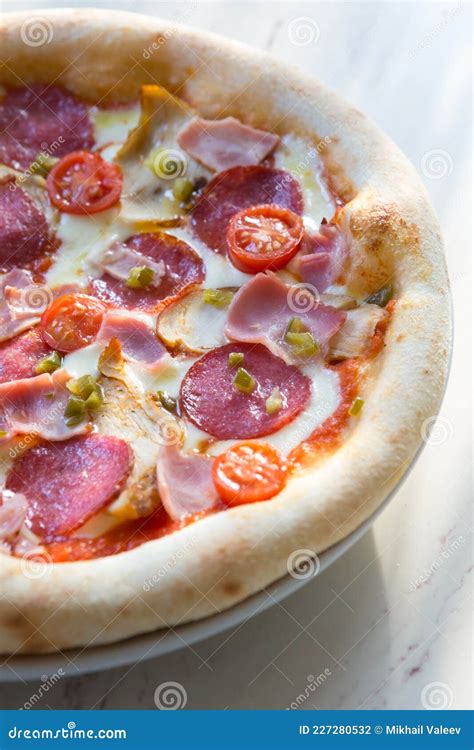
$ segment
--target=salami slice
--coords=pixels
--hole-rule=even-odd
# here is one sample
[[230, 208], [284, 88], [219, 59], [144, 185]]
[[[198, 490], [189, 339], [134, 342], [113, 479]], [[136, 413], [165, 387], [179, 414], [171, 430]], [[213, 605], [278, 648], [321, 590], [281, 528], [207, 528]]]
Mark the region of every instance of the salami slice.
[[140, 259], [140, 264], [146, 265], [148, 259], [155, 263], [164, 262], [164, 272], [162, 277], [145, 288], [129, 288], [124, 280], [115, 278], [107, 272], [99, 278], [91, 280], [92, 293], [100, 299], [115, 306], [130, 309], [153, 310], [165, 299], [176, 297], [184, 290], [203, 281], [205, 272], [202, 260], [192, 248], [184, 242], [168, 234], [157, 232], [136, 235], [126, 239], [125, 246], [135, 252]]
[[16, 492], [21, 492], [26, 496], [29, 505], [28, 516], [32, 531], [46, 541], [58, 536], [68, 534], [83, 524], [116, 496], [122, 488], [132, 469], [133, 463], [133, 452], [126, 441], [112, 436], [96, 434], [75, 437], [62, 443], [44, 443], [35, 446], [16, 459], [7, 476], [6, 487]]
[[211, 249], [223, 254], [227, 252], [226, 233], [228, 222], [233, 215], [250, 206], [269, 203], [290, 209], [299, 214], [303, 214], [303, 196], [298, 182], [285, 170], [261, 166], [233, 167], [220, 173], [211, 180], [203, 192], [191, 215], [191, 226], [194, 234]]
[[[273, 433], [294, 419], [304, 408], [310, 396], [310, 380], [295, 366], [286, 364], [283, 360], [269, 352], [263, 345], [236, 344], [232, 343], [215, 349], [196, 362], [188, 371], [181, 385], [180, 398], [183, 411], [192, 422], [207, 433], [220, 439], [240, 439], [255, 438]], [[242, 392], [233, 383], [237, 368], [228, 366], [230, 353], [241, 353], [245, 356], [241, 365], [254, 378], [255, 386], [252, 392]], [[267, 410], [267, 399], [274, 393], [277, 388], [281, 397], [281, 408], [270, 414]]]
[[0, 162], [20, 170], [28, 168], [41, 151], [59, 157], [76, 150], [92, 148], [94, 142], [92, 125], [85, 104], [79, 101], [69, 92], [54, 86], [33, 85], [26, 88], [11, 89], [0, 104]]
[[5, 180], [0, 183], [0, 271], [7, 271], [15, 267], [23, 267], [37, 260], [52, 249], [48, 224], [45, 217], [27, 193], [10, 180]]
[[32, 377], [36, 375], [34, 368], [40, 359], [48, 354], [51, 350], [45, 343], [38, 328], [24, 332], [13, 339], [0, 343], [0, 383]]

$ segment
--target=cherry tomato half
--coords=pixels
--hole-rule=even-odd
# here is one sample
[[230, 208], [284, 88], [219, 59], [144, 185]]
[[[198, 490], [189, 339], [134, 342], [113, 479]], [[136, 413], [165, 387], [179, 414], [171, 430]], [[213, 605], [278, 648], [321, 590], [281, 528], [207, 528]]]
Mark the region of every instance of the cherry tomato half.
[[69, 154], [62, 158], [50, 171], [47, 178], [47, 187], [51, 202], [62, 212], [74, 214], [94, 214], [105, 210], [113, 206], [120, 198], [122, 187], [122, 174], [120, 166], [106, 162], [99, 154], [86, 151], [77, 151]]
[[295, 254], [303, 237], [304, 229], [302, 218], [290, 210], [271, 204], [264, 204], [245, 209], [232, 217], [229, 223], [227, 231], [227, 241], [230, 259], [237, 268], [248, 273], [256, 273], [267, 269], [276, 270], [284, 267]]
[[266, 443], [242, 442], [235, 445], [219, 456], [214, 460], [212, 475], [215, 486], [222, 499], [229, 505], [237, 505], [266, 500], [272, 497], [282, 490], [286, 483], [287, 473], [286, 463], [272, 446]]
[[51, 347], [62, 352], [74, 351], [91, 343], [95, 340], [101, 326], [104, 313], [107, 309], [104, 303], [86, 294], [67, 294], [57, 298], [44, 312], [41, 319], [41, 330], [44, 341]]

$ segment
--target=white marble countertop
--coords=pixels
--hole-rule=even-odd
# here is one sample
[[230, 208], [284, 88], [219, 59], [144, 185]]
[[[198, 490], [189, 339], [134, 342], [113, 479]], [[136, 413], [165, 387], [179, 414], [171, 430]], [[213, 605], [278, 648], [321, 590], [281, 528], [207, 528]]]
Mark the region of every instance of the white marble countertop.
[[[298, 704], [302, 708], [390, 709], [432, 707], [470, 708], [471, 704], [469, 666], [472, 662], [470, 586], [471, 551], [469, 418], [471, 389], [469, 364], [470, 304], [470, 83], [469, 78], [471, 6], [466, 4], [412, 3], [225, 2], [220, 3], [102, 2], [95, 5], [146, 12], [177, 19], [186, 11], [186, 22], [266, 49], [322, 79], [376, 121], [392, 137], [420, 171], [441, 220], [453, 289], [456, 333], [451, 375], [441, 414], [423, 454], [402, 488], [368, 534], [333, 566], [285, 601], [228, 633], [161, 658], [88, 676], [60, 680], [35, 707], [40, 708], [155, 708], [154, 691], [158, 685], [171, 680], [185, 686], [188, 709], [276, 709]], [[38, 686], [19, 683], [0, 687], [0, 707], [20, 708]], [[51, 4], [5, 0], [3, 10], [37, 9]], [[298, 45], [289, 41], [288, 28], [299, 29]]]

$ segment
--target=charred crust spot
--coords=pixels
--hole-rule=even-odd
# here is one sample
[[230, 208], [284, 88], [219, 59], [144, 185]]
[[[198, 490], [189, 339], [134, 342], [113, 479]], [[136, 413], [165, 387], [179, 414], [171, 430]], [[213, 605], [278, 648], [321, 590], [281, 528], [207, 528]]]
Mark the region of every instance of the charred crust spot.
[[228, 581], [222, 584], [222, 591], [224, 595], [230, 598], [235, 598], [243, 593], [243, 589], [240, 583], [236, 581]]

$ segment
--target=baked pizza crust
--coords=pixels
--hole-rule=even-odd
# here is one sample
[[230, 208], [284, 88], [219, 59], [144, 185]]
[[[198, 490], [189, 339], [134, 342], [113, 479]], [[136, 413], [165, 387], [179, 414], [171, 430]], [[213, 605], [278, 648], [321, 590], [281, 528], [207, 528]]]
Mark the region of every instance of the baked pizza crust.
[[346, 536], [368, 518], [400, 480], [421, 444], [423, 424], [438, 411], [447, 374], [451, 337], [450, 298], [440, 230], [423, 186], [414, 168], [394, 145], [374, 124], [321, 84], [263, 54], [239, 44], [150, 17], [89, 9], [41, 11], [41, 17], [52, 31], [50, 42], [36, 49], [23, 43], [21, 32], [32, 13], [4, 14], [0, 31], [0, 45], [7, 64], [0, 69], [0, 83], [55, 82], [98, 104], [136, 99], [142, 83], [159, 83], [185, 99], [207, 117], [234, 115], [249, 124], [281, 134], [289, 131], [313, 134], [316, 142], [326, 137], [323, 155], [334, 187], [347, 201], [339, 220], [351, 228], [353, 246], [348, 285], [354, 292], [372, 290], [390, 274], [396, 287], [398, 299], [384, 347], [361, 386], [367, 402], [352, 433], [335, 454], [293, 478], [282, 493], [271, 501], [237, 507], [204, 519], [170, 535], [118, 555], [87, 561], [50, 565], [42, 577], [24, 576], [21, 559], [0, 554], [0, 651], [4, 653], [36, 653], [112, 642], [140, 633], [199, 619], [226, 609], [285, 575], [289, 556], [297, 550], [310, 549], [318, 554]]

